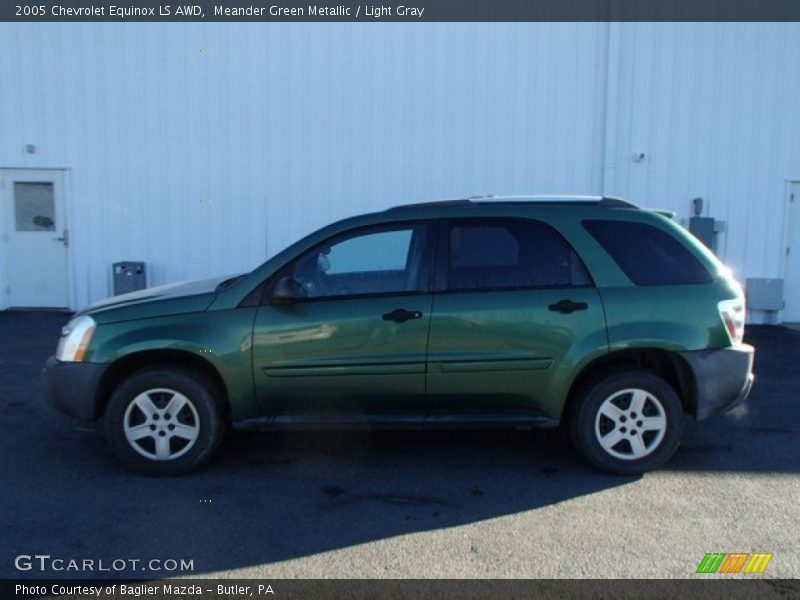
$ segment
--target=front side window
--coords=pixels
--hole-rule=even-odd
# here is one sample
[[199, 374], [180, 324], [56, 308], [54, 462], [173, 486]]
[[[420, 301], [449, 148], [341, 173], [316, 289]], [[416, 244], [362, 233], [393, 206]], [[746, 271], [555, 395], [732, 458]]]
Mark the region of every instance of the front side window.
[[416, 292], [424, 290], [427, 286], [427, 279], [423, 277], [423, 265], [428, 226], [422, 223], [391, 228], [365, 229], [335, 237], [330, 243], [317, 246], [294, 261], [283, 273], [293, 278], [303, 290], [302, 295], [307, 298], [318, 298]]
[[449, 234], [449, 261], [447, 271], [447, 286], [449, 291], [469, 291], [540, 288], [573, 287], [591, 285], [591, 280], [581, 260], [564, 238], [549, 226], [535, 221], [507, 219], [472, 219], [451, 222]]

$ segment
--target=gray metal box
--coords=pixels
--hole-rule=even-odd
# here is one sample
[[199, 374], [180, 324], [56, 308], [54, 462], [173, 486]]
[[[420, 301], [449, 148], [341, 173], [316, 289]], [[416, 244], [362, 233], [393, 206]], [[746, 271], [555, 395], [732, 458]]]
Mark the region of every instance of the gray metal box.
[[779, 278], [772, 279], [762, 278], [748, 278], [745, 285], [747, 310], [779, 311], [783, 309], [783, 294], [784, 280]]
[[112, 267], [113, 273], [113, 279], [114, 295], [118, 295], [127, 293], [146, 288], [146, 268], [144, 262], [135, 262], [127, 261], [114, 263]]
[[699, 217], [695, 216], [690, 218], [689, 223], [689, 231], [711, 250], [715, 250], [715, 240], [716, 236], [715, 225], [715, 220], [710, 217]]

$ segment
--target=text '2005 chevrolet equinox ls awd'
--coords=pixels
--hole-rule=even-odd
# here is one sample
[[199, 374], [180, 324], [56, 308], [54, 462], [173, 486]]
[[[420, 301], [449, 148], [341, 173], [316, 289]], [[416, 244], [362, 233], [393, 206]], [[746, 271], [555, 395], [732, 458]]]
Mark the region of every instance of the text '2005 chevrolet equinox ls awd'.
[[669, 218], [614, 198], [579, 198], [542, 200], [497, 198], [408, 205], [340, 221], [301, 239], [250, 273], [233, 278], [163, 286], [112, 298], [78, 313], [63, 330], [56, 355], [49, 360], [44, 374], [49, 398], [64, 413], [85, 420], [102, 420], [112, 452], [132, 469], [149, 474], [177, 474], [193, 470], [213, 456], [230, 424], [256, 420], [269, 427], [420, 425], [553, 426], [563, 422], [576, 448], [599, 469], [622, 474], [640, 473], [663, 464], [678, 448], [685, 413], [699, 420], [737, 405], [748, 395], [752, 382], [753, 348], [742, 343], [745, 312], [742, 288], [713, 254]]

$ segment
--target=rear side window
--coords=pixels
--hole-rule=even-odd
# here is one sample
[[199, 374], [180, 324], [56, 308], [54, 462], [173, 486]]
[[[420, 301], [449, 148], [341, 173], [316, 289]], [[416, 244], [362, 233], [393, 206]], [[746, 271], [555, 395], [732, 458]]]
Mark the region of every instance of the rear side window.
[[582, 223], [589, 232], [603, 247], [634, 284], [642, 286], [655, 285], [698, 284], [711, 283], [712, 277], [708, 270], [683, 243], [663, 230], [651, 225], [636, 222], [605, 220], [587, 220]]
[[447, 273], [448, 289], [452, 291], [470, 291], [584, 286], [591, 285], [591, 280], [582, 262], [572, 248], [556, 231], [544, 224], [528, 220], [504, 219], [471, 219], [451, 221], [449, 236], [449, 261]]

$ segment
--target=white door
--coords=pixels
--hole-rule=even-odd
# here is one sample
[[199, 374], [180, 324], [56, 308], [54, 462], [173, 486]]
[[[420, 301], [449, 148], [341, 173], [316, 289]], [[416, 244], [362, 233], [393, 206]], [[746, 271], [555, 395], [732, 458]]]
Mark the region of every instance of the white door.
[[64, 189], [64, 171], [51, 169], [0, 169], [0, 233], [2, 237], [2, 253], [4, 261], [0, 291], [7, 307], [44, 307], [65, 308], [69, 306], [67, 263], [68, 230], [65, 216]]
[[784, 301], [785, 305], [782, 317], [783, 322], [800, 322], [800, 182], [791, 182], [790, 196], [787, 214], [788, 219], [787, 228], [786, 268], [784, 284]]

